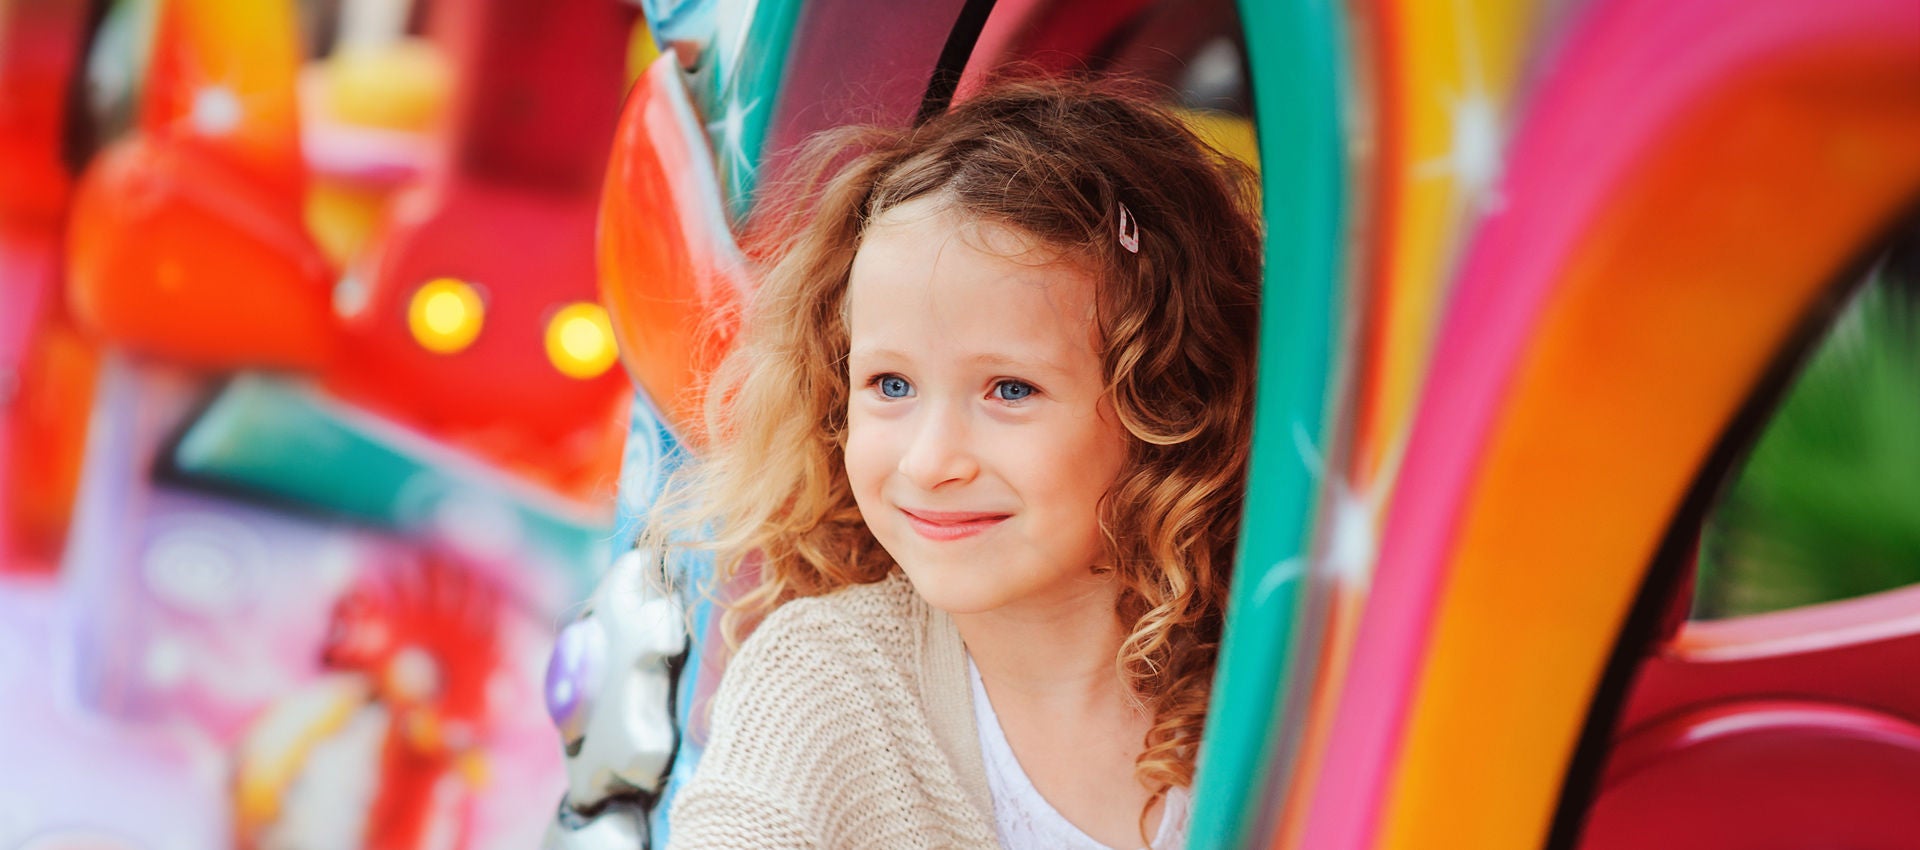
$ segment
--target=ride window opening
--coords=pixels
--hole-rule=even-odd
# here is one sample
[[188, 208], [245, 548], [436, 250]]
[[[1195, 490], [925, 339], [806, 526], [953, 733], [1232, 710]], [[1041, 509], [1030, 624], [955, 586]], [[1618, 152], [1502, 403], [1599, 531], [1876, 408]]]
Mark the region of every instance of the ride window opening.
[[1920, 582], [1920, 219], [1909, 219], [1877, 257], [1764, 426], [1757, 442], [1732, 479], [1702, 529], [1690, 619], [1711, 621], [1866, 596]]

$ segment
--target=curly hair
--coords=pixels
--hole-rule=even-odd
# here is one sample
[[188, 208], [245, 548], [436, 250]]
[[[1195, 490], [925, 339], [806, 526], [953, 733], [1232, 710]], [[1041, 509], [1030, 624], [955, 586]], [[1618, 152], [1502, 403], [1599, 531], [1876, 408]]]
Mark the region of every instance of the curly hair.
[[[1106, 391], [1129, 440], [1121, 475], [1098, 507], [1111, 566], [1120, 586], [1116, 614], [1127, 634], [1115, 660], [1118, 674], [1152, 718], [1135, 774], [1158, 798], [1173, 786], [1190, 787], [1212, 679], [1241, 513], [1251, 431], [1260, 267], [1252, 170], [1207, 146], [1176, 114], [1123, 81], [1050, 79], [998, 83], [914, 128], [843, 127], [808, 141], [781, 196], [750, 221], [750, 253], [766, 263], [739, 342], [704, 389], [706, 455], [677, 473], [650, 522], [651, 542], [712, 551], [718, 580], [735, 587], [724, 623], [733, 642], [783, 602], [884, 579], [895, 564], [863, 522], [844, 467], [848, 399], [846, 302], [850, 269], [867, 226], [885, 211], [916, 198], [940, 194], [965, 215], [1014, 227], [1066, 252], [1095, 275], [1096, 327]], [[1123, 249], [1116, 237], [1122, 203], [1138, 220], [1138, 253]]]

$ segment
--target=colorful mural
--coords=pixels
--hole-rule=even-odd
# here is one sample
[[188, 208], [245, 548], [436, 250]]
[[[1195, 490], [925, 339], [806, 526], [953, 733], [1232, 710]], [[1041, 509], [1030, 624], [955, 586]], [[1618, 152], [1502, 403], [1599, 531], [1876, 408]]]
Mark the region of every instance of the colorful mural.
[[[540, 685], [554, 631], [612, 562], [616, 487], [632, 401], [592, 272], [594, 215], [637, 15], [625, 5], [340, 3], [26, 0], [0, 4], [0, 138], [33, 166], [4, 216], [5, 400], [0, 590], [10, 620], [4, 679], [23, 696], [0, 717], [0, 763], [65, 765], [52, 778], [12, 770], [0, 782], [0, 846], [505, 848], [537, 844], [566, 778]], [[497, 93], [538, 108], [497, 109]]]
[[[706, 743], [703, 713], [725, 661], [704, 565], [619, 558], [675, 460], [702, 449], [696, 388], [730, 343], [756, 269], [740, 238], [800, 139], [852, 121], [910, 124], [1000, 73], [1116, 72], [1153, 80], [1220, 147], [1260, 168], [1267, 244], [1253, 478], [1188, 846], [1330, 850], [1804, 846], [1905, 847], [1920, 826], [1920, 696], [1898, 672], [1920, 659], [1913, 514], [1912, 312], [1920, 187], [1920, 7], [1907, 0], [1637, 0], [1408, 2], [681, 0], [467, 3], [0, 0], [0, 153], [0, 241], [0, 670], [21, 697], [0, 711], [0, 764], [57, 764], [47, 776], [0, 778], [0, 848], [81, 839], [125, 847], [635, 847], [666, 842], [668, 804]], [[1851, 404], [1879, 417], [1844, 431], [1829, 412]], [[1812, 446], [1851, 465], [1829, 474]], [[1801, 540], [1790, 560], [1763, 543]]]

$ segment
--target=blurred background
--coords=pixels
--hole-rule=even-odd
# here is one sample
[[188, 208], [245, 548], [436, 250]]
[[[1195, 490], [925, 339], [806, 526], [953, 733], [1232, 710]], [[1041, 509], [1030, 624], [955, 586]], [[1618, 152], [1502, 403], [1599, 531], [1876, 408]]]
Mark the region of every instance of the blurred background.
[[[645, 704], [608, 707], [625, 663], [641, 678], [685, 665], [686, 637], [666, 628], [658, 652], [608, 640], [619, 625], [562, 628], [585, 614], [684, 435], [686, 389], [719, 349], [688, 342], [743, 274], [728, 228], [748, 213], [763, 156], [849, 117], [904, 121], [918, 106], [959, 4], [875, 11], [887, 4], [747, 4], [592, 0], [0, 0], [0, 691], [0, 848], [498, 848], [535, 846], [557, 818], [577, 828], [619, 802], [618, 842], [640, 843], [677, 741], [669, 681]], [[1032, 5], [1009, 12], [987, 43], [1003, 59], [1046, 57], [1035, 70], [1066, 68], [1094, 52], [1185, 94], [1196, 122], [1239, 155], [1253, 159], [1247, 84], [1231, 4]], [[602, 209], [602, 187], [622, 181], [615, 132], [629, 90], [664, 54], [676, 100], [666, 120], [631, 117], [626, 156], [656, 156], [649, 132], [675, 136], [681, 176], [708, 169], [708, 181], [663, 204], [629, 189]], [[688, 233], [686, 211], [710, 228], [704, 295], [682, 300], [649, 262]], [[888, 32], [862, 60], [832, 63], [865, 26]]]
[[653, 45], [635, 7], [619, 4], [7, 0], [0, 12], [0, 580], [0, 847], [525, 847], [537, 844], [564, 788], [563, 753], [540, 694], [554, 630], [581, 605], [618, 544], [616, 492], [634, 397], [597, 292], [592, 242], [600, 187], [622, 93]]
[[1197, 797], [1194, 847], [1393, 848], [1911, 846], [1920, 773], [1920, 690], [1902, 675], [1920, 653], [1920, 141], [1920, 10], [1900, 0], [1174, 2], [1157, 0], [0, 0], [0, 848], [634, 848], [666, 838], [665, 802], [696, 765], [722, 657], [709, 596], [667, 597], [628, 550], [665, 471], [699, 446], [697, 381], [727, 347], [756, 262], [734, 238], [801, 138], [848, 121], [906, 124], [1001, 73], [1117, 72], [1150, 80], [1216, 146], [1262, 171], [1268, 260], [1252, 491]]

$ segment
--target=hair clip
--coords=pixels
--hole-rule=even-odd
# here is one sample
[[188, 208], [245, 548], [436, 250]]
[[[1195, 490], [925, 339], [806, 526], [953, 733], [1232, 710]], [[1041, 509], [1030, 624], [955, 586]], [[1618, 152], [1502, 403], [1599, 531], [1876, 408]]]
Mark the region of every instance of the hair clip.
[[1119, 220], [1118, 237], [1120, 244], [1131, 253], [1138, 254], [1140, 246], [1138, 224], [1130, 210], [1123, 202], [1119, 204]]

